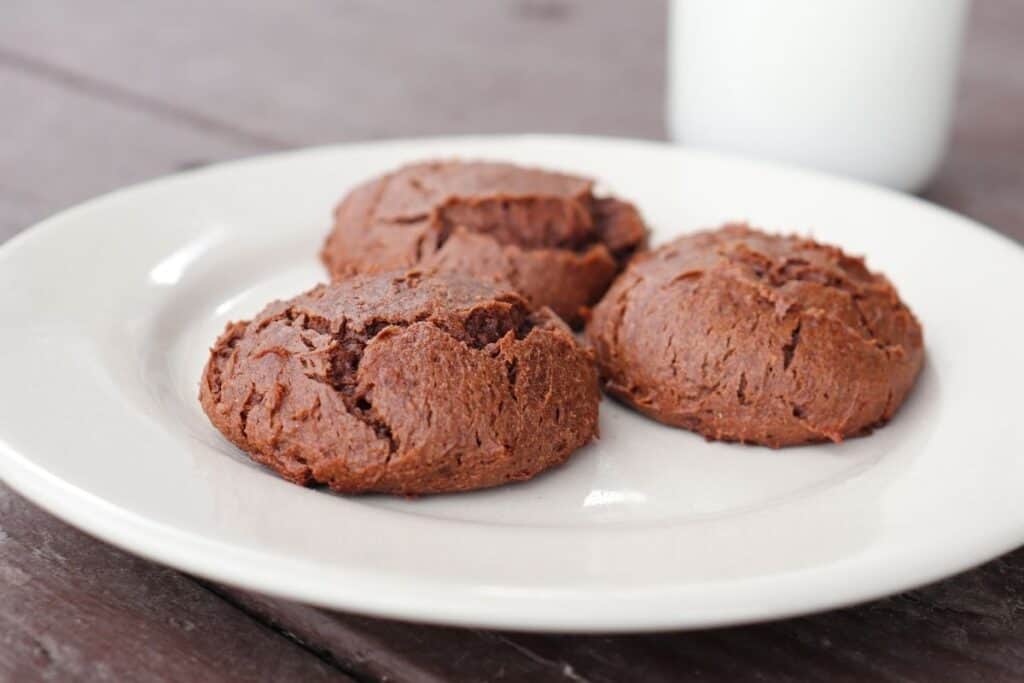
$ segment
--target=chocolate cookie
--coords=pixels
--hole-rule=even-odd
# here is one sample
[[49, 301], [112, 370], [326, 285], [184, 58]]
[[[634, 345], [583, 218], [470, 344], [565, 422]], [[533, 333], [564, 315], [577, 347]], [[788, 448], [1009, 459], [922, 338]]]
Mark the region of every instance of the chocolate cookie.
[[334, 279], [354, 274], [419, 266], [502, 280], [516, 289], [533, 307], [548, 306], [572, 325], [579, 325], [586, 309], [600, 298], [629, 257], [646, 243], [646, 228], [633, 205], [616, 199], [595, 197], [589, 179], [500, 163], [467, 162], [419, 162], [372, 180], [351, 191], [335, 209], [335, 224], [320, 255]]
[[595, 348], [605, 387], [611, 394], [659, 421], [697, 431], [709, 439], [750, 442], [775, 447], [825, 440], [839, 441], [887, 422], [906, 397], [923, 363], [922, 328], [889, 282], [837, 248], [796, 237], [765, 234], [742, 225], [727, 225], [721, 229], [685, 236], [635, 259], [596, 308], [585, 333]]
[[547, 308], [531, 313], [525, 301], [512, 291], [454, 274], [407, 273], [357, 277], [314, 289], [291, 300], [271, 303], [250, 322], [230, 323], [214, 345], [200, 384], [200, 401], [211, 422], [234, 444], [290, 481], [304, 485], [319, 483], [341, 492], [435, 493], [483, 488], [529, 478], [562, 462], [596, 435], [600, 391], [591, 354], [578, 346], [567, 327]]

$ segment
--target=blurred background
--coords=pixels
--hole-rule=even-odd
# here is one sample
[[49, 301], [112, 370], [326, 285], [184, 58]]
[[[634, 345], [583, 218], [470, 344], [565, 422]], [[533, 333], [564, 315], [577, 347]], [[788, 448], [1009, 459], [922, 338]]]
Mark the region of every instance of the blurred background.
[[[666, 139], [668, 3], [658, 0], [447, 0], [430, 2], [354, 0], [249, 1], [204, 3], [157, 0], [143, 3], [5, 0], [0, 11], [0, 116], [5, 134], [0, 149], [0, 241], [62, 207], [133, 182], [213, 162], [296, 147], [366, 139], [462, 133], [558, 132]], [[970, 11], [963, 53], [950, 149], [924, 195], [1024, 239], [1024, 208], [1019, 198], [1024, 184], [1024, 77], [1020, 47], [1024, 29], [1022, 2], [978, 0]]]

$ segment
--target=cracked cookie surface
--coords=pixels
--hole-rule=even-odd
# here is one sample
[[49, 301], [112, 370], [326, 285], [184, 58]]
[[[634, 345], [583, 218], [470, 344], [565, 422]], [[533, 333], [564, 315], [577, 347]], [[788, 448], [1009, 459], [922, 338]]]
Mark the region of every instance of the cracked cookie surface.
[[291, 300], [272, 302], [251, 321], [230, 323], [214, 345], [200, 383], [200, 402], [215, 428], [254, 459], [299, 485], [322, 484], [341, 492], [384, 492], [412, 495], [484, 488], [531, 477], [562, 462], [596, 435], [599, 392], [596, 370], [590, 353], [580, 348], [565, 325], [546, 308], [532, 313], [523, 299], [509, 289], [454, 274], [410, 272], [355, 277], [332, 285], [321, 285]]
[[746, 442], [776, 447], [827, 440], [836, 441], [870, 431], [890, 419], [909, 392], [924, 361], [922, 327], [884, 276], [868, 271], [862, 259], [849, 256], [837, 248], [798, 237], [767, 234], [737, 223], [685, 236], [635, 259], [596, 307], [585, 332], [595, 351], [606, 391], [658, 421], [696, 431], [709, 439]]
[[497, 279], [514, 287], [533, 307], [548, 306], [573, 326], [581, 323], [585, 310], [598, 300], [633, 253], [645, 247], [647, 231], [639, 214], [632, 204], [613, 198], [595, 197], [592, 180], [503, 163], [439, 161], [412, 164], [374, 179], [352, 190], [336, 208], [334, 225], [320, 255], [332, 277], [419, 266]]

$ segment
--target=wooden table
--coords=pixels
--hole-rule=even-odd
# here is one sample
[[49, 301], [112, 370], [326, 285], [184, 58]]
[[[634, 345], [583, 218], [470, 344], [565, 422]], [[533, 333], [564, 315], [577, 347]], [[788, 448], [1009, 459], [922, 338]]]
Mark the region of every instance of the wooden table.
[[[348, 140], [448, 133], [539, 131], [663, 138], [665, 8], [662, 2], [555, 0], [416, 2], [331, 1], [214, 3], [6, 0], [0, 8], [0, 241], [60, 208], [128, 183], [201, 164], [287, 148]], [[938, 585], [861, 607], [769, 624], [702, 632], [602, 637], [528, 635], [418, 626], [329, 612], [207, 583], [143, 561], [79, 533], [0, 485], [0, 678], [7, 680], [321, 680], [464, 681], [497, 679], [543, 681], [809, 680], [1024, 681], [1024, 549]], [[1024, 220], [1024, 2], [978, 1], [968, 35], [958, 116], [949, 158], [926, 196], [1023, 240]]]

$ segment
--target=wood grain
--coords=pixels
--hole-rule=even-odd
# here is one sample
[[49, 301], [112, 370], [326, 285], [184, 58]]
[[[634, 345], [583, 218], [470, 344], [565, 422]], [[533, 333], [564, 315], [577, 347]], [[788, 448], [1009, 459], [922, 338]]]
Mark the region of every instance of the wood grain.
[[[144, 3], [6, 0], [0, 23], [0, 122], [0, 241], [60, 208], [121, 186], [182, 168], [294, 146], [357, 139], [448, 133], [546, 131], [663, 138], [664, 1], [624, 3], [613, 0], [444, 0], [432, 3], [325, 0], [182, 3], [165, 0]], [[362, 680], [423, 681], [845, 680], [1024, 681], [1024, 549], [936, 586], [855, 608], [775, 623], [714, 631], [626, 636], [546, 636], [420, 626], [335, 613], [199, 582], [118, 551], [58, 522], [0, 485], [0, 680], [71, 679], [247, 680], [344, 678], [341, 669]], [[1024, 3], [977, 0], [966, 45], [960, 101], [949, 156], [926, 197], [1024, 241]]]
[[225, 137], [294, 146], [393, 136], [533, 131], [595, 133], [655, 137], [663, 135], [661, 101], [664, 75], [664, 1], [643, 0], [625, 13], [617, 0], [562, 1], [542, 0], [436, 0], [430, 3], [320, 0], [195, 3], [185, 12], [178, 1], [162, 0], [133, 5], [107, 0], [86, 3], [7, 0], [0, 28], [0, 48], [24, 70], [65, 81], [70, 88], [105, 93], [120, 103], [234, 133]]
[[5, 101], [19, 102], [16, 110], [0, 105], [0, 125], [6, 133], [0, 148], [0, 241], [57, 210], [124, 185], [171, 172], [193, 164], [242, 156], [268, 150], [220, 137], [182, 122], [156, 116], [149, 112], [112, 102], [98, 93], [67, 88], [59, 81], [23, 71], [4, 59], [0, 47], [0, 92]]
[[120, 552], [94, 540], [47, 515], [0, 486], [0, 681], [81, 680], [114, 681], [137, 680], [224, 680], [247, 681], [272, 680], [344, 681], [351, 680], [336, 668], [216, 596], [183, 575]]

